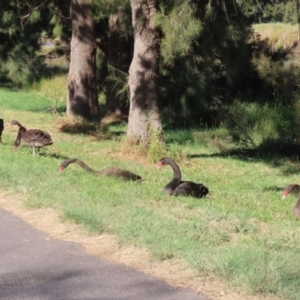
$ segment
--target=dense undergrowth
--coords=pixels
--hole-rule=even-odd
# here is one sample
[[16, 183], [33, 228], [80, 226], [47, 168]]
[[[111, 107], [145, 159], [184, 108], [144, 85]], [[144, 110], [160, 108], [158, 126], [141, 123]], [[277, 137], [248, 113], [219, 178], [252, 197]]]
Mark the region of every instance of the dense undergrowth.
[[[202, 275], [216, 276], [226, 280], [232, 285], [247, 292], [265, 295], [273, 294], [282, 299], [299, 299], [300, 271], [299, 242], [300, 238], [299, 221], [292, 216], [292, 209], [296, 200], [295, 196], [288, 197], [285, 201], [281, 200], [282, 191], [288, 183], [299, 183], [300, 169], [297, 154], [277, 151], [284, 144], [260, 143], [262, 134], [260, 128], [253, 130], [252, 138], [257, 137], [255, 145], [247, 147], [236, 142], [226, 128], [206, 129], [189, 128], [178, 130], [164, 130], [166, 145], [153, 145], [151, 155], [145, 155], [145, 150], [129, 148], [122, 137], [126, 124], [107, 124], [80, 133], [70, 127], [64, 131], [68, 122], [60, 111], [63, 107], [62, 102], [41, 101], [40, 95], [0, 90], [1, 117], [7, 122], [15, 118], [28, 128], [38, 128], [48, 131], [54, 139], [54, 144], [42, 150], [40, 155], [33, 156], [30, 147], [21, 146], [16, 153], [11, 150], [18, 128], [6, 127], [3, 133], [3, 143], [0, 150], [0, 187], [23, 196], [27, 208], [52, 207], [59, 211], [61, 217], [85, 225], [87, 229], [97, 233], [105, 232], [118, 234], [120, 243], [137, 245], [149, 249], [156, 259], [163, 260], [178, 257], [184, 259]], [[162, 154], [175, 158], [181, 168], [184, 179], [204, 183], [211, 191], [205, 199], [197, 199], [182, 197], [171, 197], [162, 193], [162, 188], [172, 178], [172, 170], [166, 167], [158, 171], [155, 164]], [[101, 169], [107, 166], [116, 166], [130, 170], [145, 178], [144, 183], [124, 182], [111, 178], [99, 178], [85, 172], [76, 165], [71, 165], [62, 173], [58, 173], [58, 167], [62, 160], [77, 156], [95, 169]]]

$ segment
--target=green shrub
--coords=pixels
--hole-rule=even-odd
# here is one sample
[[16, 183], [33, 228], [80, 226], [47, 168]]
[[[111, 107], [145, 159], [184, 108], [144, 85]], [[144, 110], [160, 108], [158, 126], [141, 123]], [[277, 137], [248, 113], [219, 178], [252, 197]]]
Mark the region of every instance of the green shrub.
[[293, 139], [297, 130], [295, 127], [295, 111], [291, 105], [275, 99], [275, 103], [258, 104], [260, 103], [243, 103], [237, 100], [233, 104], [229, 109], [227, 116], [225, 118], [224, 125], [235, 140], [243, 143], [248, 146], [253, 145], [258, 145], [266, 140], [287, 139]]

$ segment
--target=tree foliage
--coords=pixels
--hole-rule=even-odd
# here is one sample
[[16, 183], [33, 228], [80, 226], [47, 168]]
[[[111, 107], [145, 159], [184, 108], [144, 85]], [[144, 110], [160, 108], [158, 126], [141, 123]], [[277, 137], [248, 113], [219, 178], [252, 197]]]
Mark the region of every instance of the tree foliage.
[[243, 1], [241, 7], [242, 10], [246, 17], [253, 23], [258, 23], [281, 22], [295, 24], [298, 22], [298, 18], [297, 14], [296, 3], [297, 0], [275, 0], [271, 1], [265, 0], [251, 0], [249, 1]]
[[[1, 1], [2, 14], [0, 20], [0, 35], [2, 42], [0, 46], [0, 64], [2, 72], [6, 75], [6, 79], [10, 80], [20, 87], [38, 80], [45, 66], [43, 64], [43, 57], [37, 55], [41, 45], [41, 38], [45, 31], [49, 37], [53, 36], [52, 29], [58, 28], [58, 24], [62, 24], [62, 20], [66, 21], [68, 13], [66, 9], [67, 2], [38, 0], [34, 1], [30, 0], [22, 1], [13, 0], [11, 1]], [[65, 32], [67, 27], [65, 23], [64, 30], [60, 28], [60, 32]]]
[[[154, 14], [154, 23], [159, 33], [159, 68], [157, 74], [157, 95], [164, 122], [170, 124], [203, 124], [214, 127], [222, 122], [235, 99], [239, 99], [243, 102], [255, 101], [260, 102], [272, 102], [274, 90], [278, 91], [281, 96], [290, 100], [285, 102], [294, 105], [298, 94], [298, 85], [297, 81], [298, 67], [288, 68], [283, 62], [289, 52], [285, 49], [272, 52], [260, 46], [261, 42], [254, 38], [251, 24], [262, 22], [287, 22], [294, 23], [298, 21], [296, 0], [281, 1], [253, 0], [246, 1], [188, 0], [161, 0]], [[42, 36], [57, 37], [66, 44], [65, 51], [69, 51], [68, 47], [71, 35], [71, 24], [69, 15], [70, 1], [48, 0], [27, 0], [21, 1], [14, 0], [10, 1], [1, 1], [0, 37], [4, 42], [0, 44], [0, 72], [1, 80], [10, 77], [19, 85], [36, 80], [42, 75], [39, 71], [43, 66], [43, 58], [36, 55]], [[108, 2], [104, 0], [93, 0], [93, 12], [97, 49], [97, 83], [98, 91], [105, 94], [109, 91], [114, 91], [109, 95], [119, 99], [115, 103], [119, 104], [129, 102], [128, 70], [112, 62], [108, 55], [115, 51], [115, 58], [127, 53], [132, 59], [133, 31], [129, 1], [115, 0]], [[113, 47], [109, 42], [110, 33], [109, 20], [124, 8], [123, 16], [118, 22], [117, 35], [128, 44], [115, 43]]]
[[[161, 64], [160, 76], [163, 83], [160, 94], [165, 120], [172, 119], [174, 123], [204, 123], [215, 124], [215, 116], [218, 109], [222, 104], [230, 103], [234, 97], [243, 93], [248, 86], [244, 81], [249, 81], [253, 74], [251, 70], [251, 46], [247, 41], [252, 33], [250, 25], [239, 7], [232, 2], [228, 3], [226, 7], [217, 1], [193, 1], [189, 4], [191, 9], [187, 15], [187, 19], [198, 20], [198, 33], [193, 35], [192, 39], [185, 40], [181, 35], [177, 35], [177, 41], [171, 45], [185, 43], [189, 50], [178, 55], [174, 51], [172, 58], [175, 62], [171, 65]], [[167, 40], [169, 31], [165, 31], [162, 39]]]
[[[38, 75], [35, 69], [39, 69], [39, 60], [35, 54], [36, 50], [39, 48], [38, 41], [39, 35], [43, 28], [42, 23], [40, 27], [36, 28], [34, 24], [30, 21], [27, 26], [25, 26], [27, 15], [27, 9], [14, 1], [1, 1], [2, 9], [3, 13], [0, 20], [0, 36], [1, 40], [0, 49], [0, 63], [2, 75], [4, 73], [7, 77], [12, 78], [17, 85], [21, 85], [23, 83], [31, 83]], [[38, 19], [36, 13], [35, 18]]]
[[[156, 13], [155, 18], [155, 25], [161, 28], [162, 33], [163, 37], [160, 45], [162, 58], [165, 64], [169, 65], [173, 65], [175, 57], [183, 57], [187, 55], [191, 52], [191, 45], [193, 40], [199, 35], [202, 28], [201, 20], [196, 18], [194, 15], [194, 7], [187, 2], [183, 1], [184, 2], [170, 7], [170, 5], [166, 6], [161, 5], [160, 10]], [[180, 38], [180, 42], [178, 42], [178, 38]]]

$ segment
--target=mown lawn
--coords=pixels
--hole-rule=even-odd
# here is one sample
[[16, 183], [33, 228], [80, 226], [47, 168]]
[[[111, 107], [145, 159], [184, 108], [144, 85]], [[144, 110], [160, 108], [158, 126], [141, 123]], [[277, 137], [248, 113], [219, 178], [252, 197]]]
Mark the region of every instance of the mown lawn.
[[[71, 130], [64, 132], [59, 129], [67, 122], [62, 113], [51, 113], [48, 102], [36, 95], [0, 89], [1, 118], [8, 122], [15, 119], [28, 128], [38, 128], [48, 131], [55, 141], [53, 145], [41, 150], [41, 155], [33, 156], [30, 147], [20, 146], [17, 152], [12, 152], [12, 145], [17, 133], [17, 127], [6, 127], [2, 135], [3, 144], [0, 150], [0, 188], [24, 195], [28, 208], [49, 207], [57, 209], [64, 218], [85, 225], [87, 229], [97, 233], [105, 232], [117, 234], [121, 243], [134, 244], [149, 249], [155, 258], [161, 260], [180, 257], [187, 261], [203, 275], [211, 275], [226, 279], [232, 285], [250, 293], [272, 294], [285, 299], [300, 300], [300, 256], [299, 245], [300, 239], [299, 220], [292, 217], [292, 209], [296, 201], [296, 195], [289, 196], [285, 201], [281, 200], [282, 192], [287, 183], [300, 183], [299, 176], [300, 170], [299, 163], [292, 159], [268, 155], [223, 154], [219, 149], [235, 147], [224, 129], [165, 131], [167, 145], [164, 153], [176, 159], [183, 174], [183, 179], [204, 183], [211, 191], [205, 199], [196, 199], [184, 197], [171, 197], [161, 192], [173, 175], [169, 165], [158, 171], [155, 164], [162, 152], [154, 147], [150, 156], [142, 156], [138, 150], [125, 144], [122, 134], [126, 124], [99, 126], [96, 131], [87, 131], [83, 134]], [[113, 178], [99, 178], [85, 172], [77, 165], [70, 165], [63, 173], [58, 173], [58, 166], [64, 159], [78, 157], [96, 170], [109, 166], [116, 166], [130, 170], [145, 178], [144, 183], [123, 182]]]

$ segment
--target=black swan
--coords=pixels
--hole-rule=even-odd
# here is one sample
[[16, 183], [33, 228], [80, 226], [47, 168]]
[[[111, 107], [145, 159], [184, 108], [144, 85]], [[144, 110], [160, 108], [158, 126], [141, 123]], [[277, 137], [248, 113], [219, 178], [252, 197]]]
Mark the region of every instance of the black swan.
[[21, 140], [23, 140], [25, 144], [32, 147], [33, 151], [33, 155], [35, 155], [35, 148], [39, 148], [53, 144], [52, 138], [51, 137], [48, 133], [38, 129], [30, 129], [28, 130], [17, 121], [13, 120], [7, 125], [10, 126], [16, 125], [19, 126], [19, 129], [17, 137], [13, 145], [14, 147], [14, 151], [16, 151], [19, 146], [21, 142]]
[[300, 185], [296, 184], [289, 184], [284, 190], [282, 198], [283, 199], [290, 193], [294, 190], [298, 190], [299, 193], [298, 200], [295, 205], [293, 211], [293, 215], [296, 217], [300, 217]]
[[104, 169], [98, 171], [94, 170], [82, 161], [78, 159], [74, 158], [63, 161], [60, 165], [59, 168], [59, 172], [62, 172], [69, 164], [74, 163], [78, 164], [79, 166], [88, 172], [94, 174], [98, 176], [112, 176], [125, 180], [130, 180], [142, 182], [143, 178], [142, 177], [127, 170], [122, 169], [115, 167], [108, 167]]
[[161, 168], [165, 165], [169, 165], [172, 167], [174, 174], [173, 178], [163, 189], [163, 191], [171, 195], [173, 195], [178, 196], [176, 195], [191, 196], [197, 198], [205, 197], [209, 192], [208, 188], [202, 184], [200, 183], [196, 183], [189, 181], [182, 181], [181, 178], [181, 173], [179, 168], [177, 164], [171, 159], [167, 157], [163, 157], [159, 162], [158, 161], [157, 168]]
[[0, 119], [0, 142], [2, 145], [2, 133], [4, 129], [4, 123], [3, 119]]

